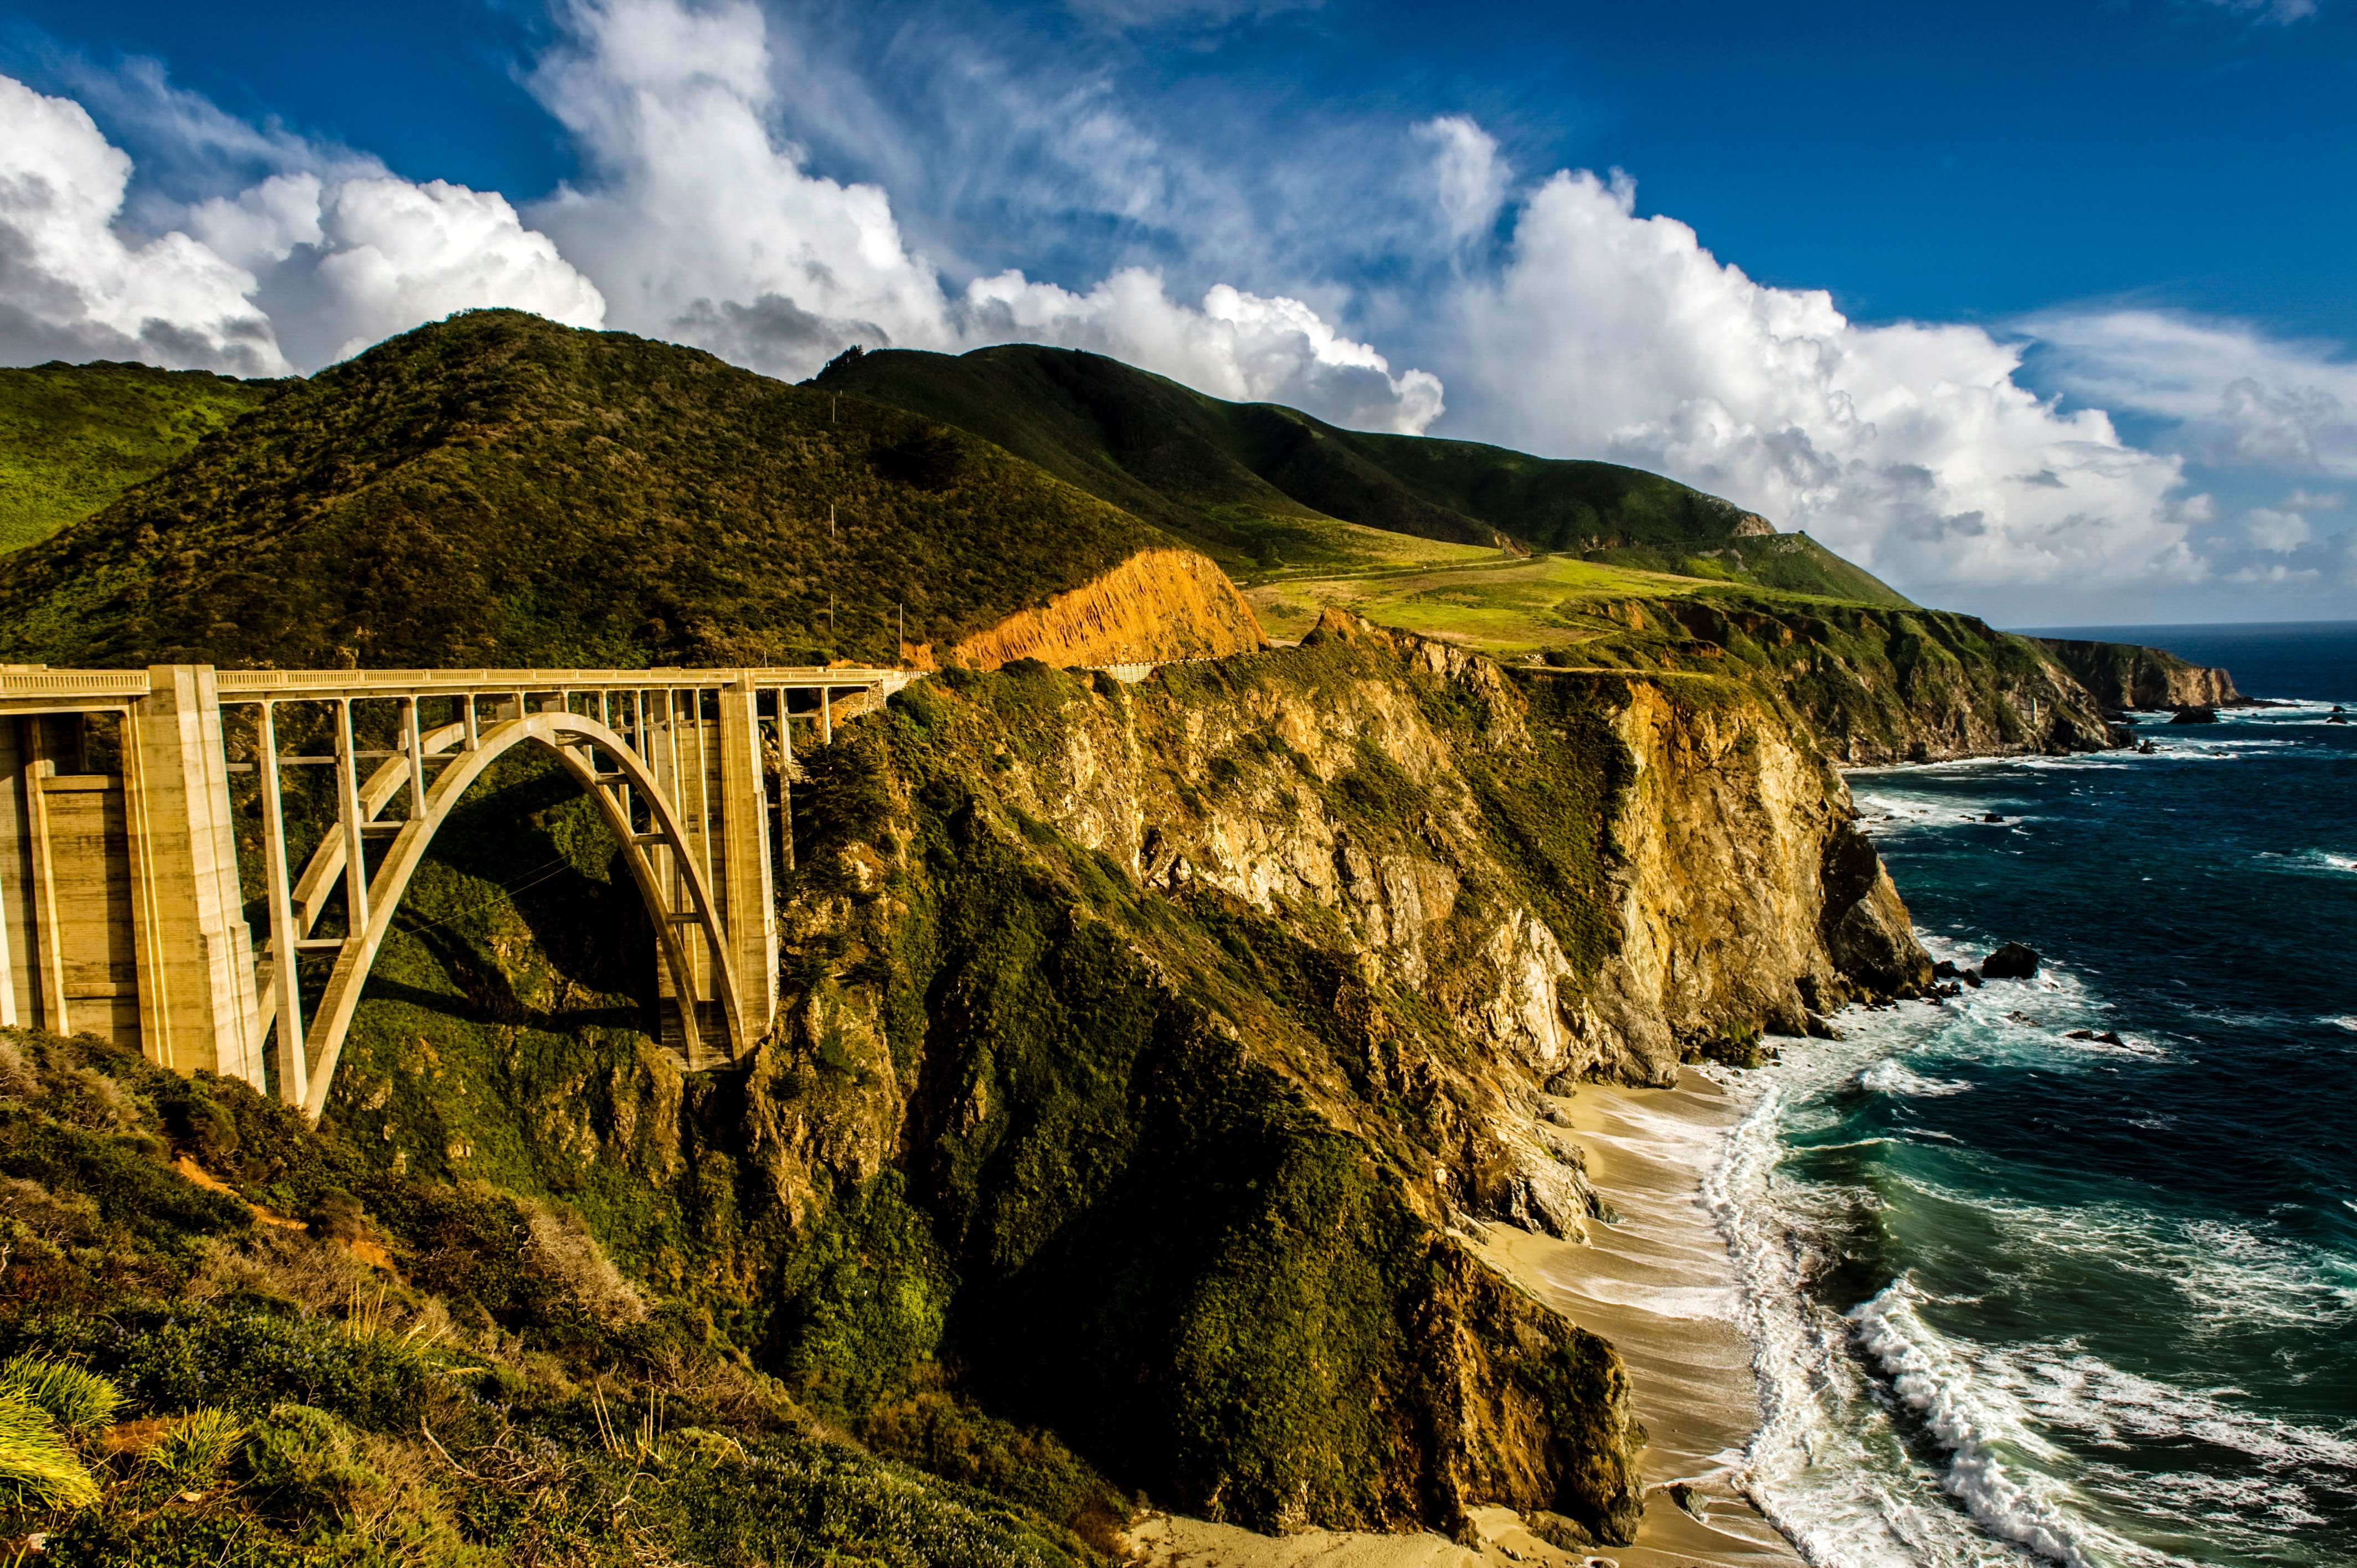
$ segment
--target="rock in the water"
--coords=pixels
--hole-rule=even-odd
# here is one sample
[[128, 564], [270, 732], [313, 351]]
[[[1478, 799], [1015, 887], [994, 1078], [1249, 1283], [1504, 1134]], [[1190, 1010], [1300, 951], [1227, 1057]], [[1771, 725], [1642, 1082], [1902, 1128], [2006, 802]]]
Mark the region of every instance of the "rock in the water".
[[1933, 972], [1935, 980], [1953, 980], [1959, 974], [1959, 967], [1953, 961], [1940, 960], [1935, 962]]
[[2190, 704], [2176, 709], [2169, 722], [2173, 725], [2215, 724], [2220, 722], [2215, 707], [2202, 704]]
[[1987, 956], [1979, 968], [1984, 979], [2028, 979], [2036, 975], [2040, 964], [2040, 956], [2033, 950], [2019, 942], [2007, 942]]
[[2098, 1032], [2081, 1028], [2067, 1031], [2063, 1037], [2069, 1039], [2101, 1043], [2117, 1047], [2125, 1046], [2126, 1042], [2115, 1031]]
[[2149, 739], [2146, 739], [2136, 748], [2140, 755], [2157, 755], [2158, 748], [2154, 742]]
[[1990, 812], [1983, 814], [1981, 821], [1987, 823], [2001, 823], [2006, 820], [2001, 813]]

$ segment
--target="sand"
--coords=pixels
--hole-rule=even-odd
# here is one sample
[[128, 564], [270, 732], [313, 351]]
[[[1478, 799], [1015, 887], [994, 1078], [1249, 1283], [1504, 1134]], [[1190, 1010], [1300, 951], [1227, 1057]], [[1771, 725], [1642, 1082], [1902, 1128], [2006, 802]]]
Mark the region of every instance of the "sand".
[[[1798, 1568], [1802, 1559], [1734, 1488], [1760, 1410], [1750, 1348], [1738, 1326], [1736, 1271], [1699, 1192], [1747, 1103], [1691, 1069], [1669, 1090], [1582, 1085], [1577, 1095], [1553, 1101], [1569, 1114], [1593, 1184], [1620, 1217], [1614, 1224], [1591, 1224], [1591, 1243], [1565, 1242], [1503, 1226], [1485, 1226], [1476, 1242], [1485, 1258], [1577, 1323], [1613, 1342], [1631, 1369], [1633, 1406], [1650, 1438], [1639, 1462], [1649, 1500], [1636, 1545], [1566, 1553], [1534, 1539], [1507, 1509], [1473, 1510], [1480, 1546], [1456, 1544], [1439, 1536], [1312, 1531], [1281, 1538], [1156, 1513], [1135, 1524], [1126, 1538], [1138, 1568], [1478, 1568], [1516, 1563], [1558, 1567], [1608, 1561], [1627, 1568]], [[1668, 1487], [1682, 1482], [1695, 1488], [1705, 1518], [1697, 1520], [1673, 1502]]]

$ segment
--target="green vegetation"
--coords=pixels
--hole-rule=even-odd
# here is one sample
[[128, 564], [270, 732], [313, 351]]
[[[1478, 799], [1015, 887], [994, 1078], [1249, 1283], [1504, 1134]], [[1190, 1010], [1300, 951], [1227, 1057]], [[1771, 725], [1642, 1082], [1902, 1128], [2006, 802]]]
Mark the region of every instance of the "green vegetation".
[[[659, 1545], [666, 1562], [733, 1565], [748, 1561], [1047, 1568], [1096, 1562], [1096, 1549], [1060, 1521], [1080, 1519], [1098, 1541], [1121, 1517], [1120, 1500], [1052, 1442], [942, 1400], [907, 1416], [909, 1441], [998, 1490], [892, 1461], [838, 1436], [697, 1314], [665, 1306], [634, 1318], [612, 1310], [585, 1337], [577, 1267], [530, 1242], [512, 1199], [392, 1172], [232, 1080], [174, 1076], [99, 1041], [0, 1030], [0, 1208], [11, 1281], [0, 1324], [0, 1533], [48, 1532], [47, 1555], [63, 1564], [483, 1564], [517, 1560], [635, 1564]], [[209, 1191], [173, 1168], [199, 1157], [231, 1192]], [[322, 1214], [309, 1228], [288, 1226], [270, 1197]], [[339, 1239], [331, 1194], [350, 1199]]]
[[240, 381], [202, 371], [167, 371], [142, 365], [102, 361], [81, 366], [55, 362], [29, 369], [0, 369], [0, 555], [29, 545], [92, 513], [188, 453], [199, 441], [266, 402], [286, 383]]
[[578, 332], [514, 311], [478, 311], [417, 329], [298, 384], [97, 515], [0, 563], [0, 658], [98, 666], [181, 660], [291, 666], [769, 664], [842, 658], [893, 663], [900, 606], [911, 640], [943, 644], [1083, 582], [1165, 535], [985, 442], [859, 398], [836, 400], [732, 368], [705, 353], [612, 333]]
[[1067, 481], [1202, 548], [1242, 579], [1254, 582], [1290, 565], [1355, 566], [1396, 564], [1401, 549], [1368, 531], [1493, 551], [1564, 553], [1632, 566], [1897, 605], [1906, 601], [1867, 575], [1799, 535], [1781, 535], [1733, 504], [1647, 472], [1602, 462], [1545, 459], [1470, 442], [1346, 431], [1280, 405], [1228, 403], [1113, 360], [1080, 351], [1014, 344], [954, 357], [904, 349], [844, 357], [811, 383], [916, 412], [983, 436]]

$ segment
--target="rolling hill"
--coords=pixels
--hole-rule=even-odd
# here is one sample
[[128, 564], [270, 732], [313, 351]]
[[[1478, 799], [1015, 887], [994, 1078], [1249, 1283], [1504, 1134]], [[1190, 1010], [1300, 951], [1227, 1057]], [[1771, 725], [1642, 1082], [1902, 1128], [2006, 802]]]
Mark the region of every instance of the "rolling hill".
[[1729, 502], [1651, 473], [1603, 462], [1547, 459], [1471, 442], [1346, 431], [1278, 404], [1226, 403], [1106, 357], [1073, 350], [1014, 344], [953, 356], [900, 349], [844, 355], [809, 385], [902, 408], [981, 435], [1071, 483], [1193, 543], [1247, 581], [1288, 566], [1360, 564], [1396, 559], [1392, 543], [1364, 535], [1371, 529], [1452, 544], [1581, 555], [1591, 561], [1893, 606], [1909, 602], [1886, 585], [1800, 534], [1777, 534], [1770, 523]]
[[516, 311], [480, 311], [417, 329], [298, 383], [59, 535], [0, 560], [0, 659], [95, 666], [185, 660], [293, 666], [754, 664], [897, 659], [900, 614], [910, 643], [954, 642], [1172, 541], [1157, 528], [975, 437], [865, 399], [834, 399], [731, 367], [706, 353], [616, 333], [580, 332]]
[[80, 366], [54, 362], [28, 369], [0, 369], [0, 554], [27, 546], [95, 511], [194, 446], [201, 438], [261, 405], [289, 383], [271, 381], [244, 381], [203, 371], [167, 371], [139, 364], [102, 361]]

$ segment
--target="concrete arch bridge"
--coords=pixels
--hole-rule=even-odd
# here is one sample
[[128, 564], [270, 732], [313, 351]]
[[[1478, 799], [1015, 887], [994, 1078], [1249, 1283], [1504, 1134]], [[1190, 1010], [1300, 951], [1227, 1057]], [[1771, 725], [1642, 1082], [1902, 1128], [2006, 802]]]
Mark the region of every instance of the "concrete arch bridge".
[[[103, 1035], [175, 1069], [237, 1076], [318, 1118], [370, 970], [425, 850], [469, 787], [503, 755], [525, 746], [549, 755], [597, 804], [658, 932], [664, 1047], [690, 1071], [740, 1060], [768, 1034], [778, 1000], [774, 865], [792, 864], [787, 792], [797, 726], [823, 745], [836, 723], [914, 678], [908, 671], [849, 669], [241, 671], [183, 664], [131, 671], [0, 666], [0, 1023]], [[232, 779], [250, 774], [260, 809], [267, 941], [257, 960], [233, 832]], [[287, 770], [332, 768], [334, 820], [300, 866], [289, 856]], [[305, 985], [305, 956], [328, 961], [324, 985]], [[285, 752], [282, 735], [323, 737], [308, 754]], [[231, 760], [224, 735], [250, 737], [247, 758]]]

